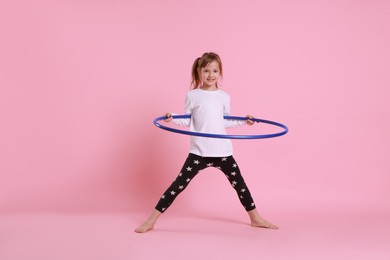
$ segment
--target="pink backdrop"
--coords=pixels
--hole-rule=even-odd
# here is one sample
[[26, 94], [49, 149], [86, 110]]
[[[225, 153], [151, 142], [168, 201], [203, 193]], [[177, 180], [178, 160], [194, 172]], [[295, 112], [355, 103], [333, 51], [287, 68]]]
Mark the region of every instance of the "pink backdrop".
[[[374, 207], [388, 210], [390, 203], [390, 109], [389, 104], [390, 62], [389, 1], [240, 1], [236, 3], [228, 1], [40, 1], [3, 1], [0, 5], [0, 121], [0, 212], [35, 210], [52, 211], [135, 211], [149, 213], [160, 195], [177, 174], [187, 154], [189, 138], [160, 130], [151, 124], [154, 118], [168, 111], [183, 113], [184, 97], [189, 88], [190, 68], [194, 59], [206, 51], [215, 51], [221, 55], [225, 71], [222, 88], [232, 95], [232, 115], [252, 115], [281, 122], [291, 127], [288, 135], [270, 140], [234, 141], [235, 155], [259, 206], [286, 209], [304, 207], [328, 207], [336, 209], [348, 207]], [[233, 191], [223, 175], [210, 169], [197, 178], [172, 208], [172, 212], [182, 212], [197, 208], [211, 211], [234, 206], [241, 209]], [[234, 130], [244, 133], [260, 133], [261, 125]], [[221, 188], [215, 192], [211, 190], [216, 184]]]

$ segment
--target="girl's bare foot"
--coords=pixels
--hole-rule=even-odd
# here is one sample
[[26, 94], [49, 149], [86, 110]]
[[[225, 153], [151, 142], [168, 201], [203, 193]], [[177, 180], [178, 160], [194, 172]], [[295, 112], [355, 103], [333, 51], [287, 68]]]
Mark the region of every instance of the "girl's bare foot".
[[262, 218], [258, 213], [256, 209], [252, 210], [247, 212], [250, 218], [251, 222], [251, 226], [256, 227], [266, 228], [271, 229], [278, 229], [278, 226], [277, 226]]
[[137, 233], [144, 233], [148, 231], [153, 229], [154, 227], [154, 225], [159, 217], [162, 213], [156, 210], [154, 210], [149, 217], [144, 223], [134, 230]]
[[278, 229], [278, 226], [275, 225], [271, 223], [264, 219], [259, 219], [261, 220], [251, 221], [251, 226], [256, 227], [266, 228], [271, 229]]
[[150, 223], [147, 221], [140, 226], [134, 230], [137, 233], [144, 233], [148, 231], [153, 229], [154, 227], [154, 223]]

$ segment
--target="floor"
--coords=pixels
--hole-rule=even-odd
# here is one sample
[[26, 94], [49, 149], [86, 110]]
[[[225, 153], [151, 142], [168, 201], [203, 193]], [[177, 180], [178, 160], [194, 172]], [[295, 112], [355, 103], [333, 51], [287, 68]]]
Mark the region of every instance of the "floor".
[[320, 210], [312, 211], [298, 211], [280, 210], [266, 216], [280, 226], [280, 230], [268, 230], [249, 226], [244, 212], [230, 212], [222, 216], [213, 212], [166, 212], [153, 230], [144, 234], [138, 234], [132, 231], [145, 217], [146, 213], [45, 213], [41, 212], [31, 213], [10, 213], [0, 215], [0, 259], [5, 260], [69, 260], [86, 259], [101, 260], [176, 259], [350, 259], [390, 260], [390, 212], [386, 210], [365, 210], [336, 211]]

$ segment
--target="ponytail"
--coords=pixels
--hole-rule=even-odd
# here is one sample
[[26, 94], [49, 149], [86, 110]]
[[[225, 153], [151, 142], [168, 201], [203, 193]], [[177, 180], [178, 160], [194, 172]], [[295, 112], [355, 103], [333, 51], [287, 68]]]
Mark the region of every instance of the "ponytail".
[[200, 83], [201, 85], [201, 80], [199, 74], [199, 62], [201, 58], [199, 56], [194, 62], [192, 66], [192, 71], [191, 73], [192, 77], [191, 86], [195, 89], [199, 88]]

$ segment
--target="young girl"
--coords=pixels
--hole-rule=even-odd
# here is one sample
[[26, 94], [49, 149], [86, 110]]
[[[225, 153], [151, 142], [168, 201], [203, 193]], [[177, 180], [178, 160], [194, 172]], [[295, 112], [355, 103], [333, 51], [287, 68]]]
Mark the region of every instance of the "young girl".
[[[236, 191], [241, 203], [249, 215], [251, 226], [258, 227], [277, 229], [278, 227], [262, 218], [257, 211], [249, 190], [241, 174], [237, 163], [232, 156], [232, 142], [228, 139], [222, 139], [191, 136], [190, 149], [189, 154], [179, 174], [170, 186], [161, 197], [154, 210], [148, 218], [142, 225], [134, 230], [138, 233], [143, 233], [149, 230], [153, 229], [155, 223], [162, 213], [171, 205], [174, 200], [187, 186], [192, 179], [196, 176], [198, 172], [208, 167], [215, 167], [221, 170], [225, 174], [232, 186]], [[238, 126], [244, 124], [253, 125], [252, 116], [247, 116], [248, 121], [230, 120], [225, 120], [222, 116], [230, 114], [230, 98], [227, 93], [219, 89], [218, 82], [222, 74], [222, 65], [220, 57], [214, 53], [205, 53], [195, 60], [192, 69], [192, 83], [193, 89], [187, 94], [185, 102], [185, 114], [191, 114], [191, 119], [173, 119], [170, 113], [166, 114], [166, 122], [172, 121], [178, 125], [189, 126], [191, 131], [218, 134], [226, 134], [225, 128]]]

